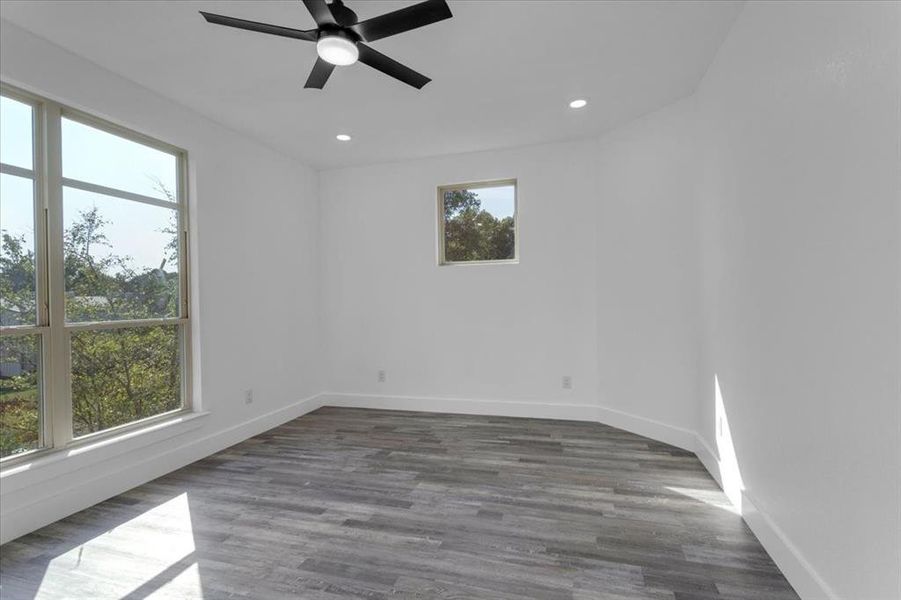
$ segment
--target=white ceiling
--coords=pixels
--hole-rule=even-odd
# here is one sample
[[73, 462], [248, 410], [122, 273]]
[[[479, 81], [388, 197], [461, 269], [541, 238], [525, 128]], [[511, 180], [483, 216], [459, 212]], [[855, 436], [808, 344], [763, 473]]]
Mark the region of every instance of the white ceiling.
[[[738, 1], [605, 2], [448, 0], [454, 18], [372, 43], [373, 47], [434, 79], [421, 92], [360, 64], [336, 69], [323, 91], [302, 88], [316, 55], [315, 44], [207, 24], [196, 11], [202, 10], [305, 29], [316, 27], [300, 1], [105, 1], [21, 2], [4, 0], [0, 5], [1, 17], [119, 74], [320, 169], [522, 145], [593, 136], [693, 93], [742, 5]], [[405, 2], [346, 0], [362, 20], [404, 6]], [[588, 97], [589, 106], [576, 112], [568, 108], [569, 99]], [[343, 144], [334, 139], [337, 132], [351, 133], [353, 141]]]

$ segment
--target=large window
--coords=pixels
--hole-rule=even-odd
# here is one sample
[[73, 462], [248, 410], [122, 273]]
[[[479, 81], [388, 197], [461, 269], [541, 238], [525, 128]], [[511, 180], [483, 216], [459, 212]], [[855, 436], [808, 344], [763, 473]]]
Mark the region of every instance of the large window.
[[53, 102], [4, 86], [0, 90], [0, 458], [9, 459], [31, 451], [65, 447], [80, 440], [189, 408], [188, 374], [189, 361], [186, 256], [185, 152], [70, 109]]
[[438, 188], [439, 250], [439, 264], [516, 262], [518, 258], [517, 247], [516, 180], [504, 180], [443, 186]]

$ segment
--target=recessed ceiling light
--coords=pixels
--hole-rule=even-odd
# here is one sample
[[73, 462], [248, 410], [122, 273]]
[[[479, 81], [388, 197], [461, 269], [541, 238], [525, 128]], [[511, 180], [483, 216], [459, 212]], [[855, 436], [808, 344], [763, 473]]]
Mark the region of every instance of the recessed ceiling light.
[[336, 137], [337, 140], [344, 142], [349, 141], [352, 139], [350, 135], [346, 134], [338, 134]]
[[587, 104], [587, 100], [583, 99], [577, 99], [570, 102], [569, 105], [571, 108], [576, 109], [582, 108], [586, 106]]

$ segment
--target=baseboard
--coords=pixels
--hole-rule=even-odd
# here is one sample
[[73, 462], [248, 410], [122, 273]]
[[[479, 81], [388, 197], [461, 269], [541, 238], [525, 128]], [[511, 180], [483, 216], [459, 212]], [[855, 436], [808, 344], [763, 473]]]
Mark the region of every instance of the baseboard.
[[[743, 490], [741, 494], [741, 516], [788, 581], [803, 600], [839, 600], [839, 597], [806, 559], [785, 533], [767, 514], [760, 510], [747, 491]], [[695, 453], [701, 462], [719, 486], [723, 487], [718, 455], [700, 434], [696, 434]]]
[[721, 488], [723, 487], [722, 478], [719, 465], [718, 455], [700, 434], [695, 434], [695, 443], [694, 452], [702, 464], [711, 476]]
[[[148, 458], [131, 463], [127, 467], [105, 472], [101, 475], [81, 481], [74, 485], [39, 494], [40, 499], [0, 513], [0, 543], [5, 543], [187, 465], [321, 407], [320, 394], [308, 398], [215, 433], [155, 452]], [[173, 440], [168, 440], [160, 446], [171, 444]], [[45, 481], [33, 486], [49, 484]], [[28, 488], [23, 488], [23, 492], [29, 492]]]
[[321, 405], [328, 406], [393, 410], [403, 410], [445, 413], [571, 420], [598, 422], [669, 444], [690, 451], [694, 451], [696, 436], [694, 432], [640, 416], [593, 404], [567, 404], [420, 396], [398, 396], [351, 393], [323, 392]]
[[322, 406], [328, 406], [393, 410], [401, 410], [476, 415], [555, 419], [562, 420], [597, 421], [597, 406], [586, 404], [537, 403], [533, 402], [410, 396], [398, 396], [326, 392], [322, 394]]
[[695, 445], [696, 434], [689, 430], [644, 417], [606, 407], [599, 406], [597, 420], [601, 423], [677, 447], [691, 452], [695, 451]]
[[[0, 513], [0, 543], [4, 543], [84, 509], [321, 407], [329, 406], [571, 420], [598, 422], [694, 452], [716, 482], [723, 487], [717, 454], [700, 434], [654, 420], [609, 408], [584, 404], [565, 404], [431, 397], [396, 396], [325, 392], [223, 430], [164, 451], [121, 469], [92, 478], [42, 496], [40, 500]], [[776, 523], [759, 509], [746, 492], [742, 494], [742, 517], [800, 596], [806, 600], [839, 600], [837, 596]]]
[[[690, 430], [666, 424], [662, 422], [602, 406], [573, 404], [567, 405], [507, 401], [430, 397], [415, 397], [326, 392], [322, 394], [321, 402], [323, 406], [383, 409], [519, 417], [546, 418], [595, 421], [693, 452], [722, 489], [722, 480], [718, 456], [702, 436]], [[747, 494], [743, 492], [741, 511], [742, 517], [803, 600], [838, 600], [837, 596], [777, 525], [764, 513], [759, 510]]]

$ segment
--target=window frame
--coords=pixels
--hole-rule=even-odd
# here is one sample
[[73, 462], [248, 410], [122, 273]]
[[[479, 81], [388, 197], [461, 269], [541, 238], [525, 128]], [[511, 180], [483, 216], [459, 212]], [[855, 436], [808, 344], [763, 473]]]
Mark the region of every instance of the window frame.
[[[520, 260], [519, 203], [518, 179], [514, 178], [500, 179], [441, 185], [437, 189], [437, 258], [438, 266], [492, 265], [518, 264]], [[510, 259], [473, 260], [469, 261], [450, 261], [446, 259], [445, 248], [446, 240], [445, 236], [444, 199], [446, 192], [461, 190], [473, 190], [500, 187], [513, 186], [514, 256]]]
[[[190, 301], [190, 264], [188, 180], [188, 155], [187, 150], [0, 81], [0, 94], [32, 106], [33, 154], [31, 171], [10, 165], [0, 164], [0, 173], [31, 177], [34, 182], [36, 288], [37, 320], [34, 326], [2, 326], [0, 332], [4, 336], [40, 334], [41, 338], [41, 407], [38, 448], [0, 458], [0, 470], [15, 464], [144, 428], [194, 412]], [[70, 187], [124, 200], [160, 206], [177, 212], [179, 285], [178, 313], [175, 317], [148, 319], [128, 319], [93, 322], [67, 322], [65, 310], [63, 187]], [[178, 328], [181, 408], [76, 437], [74, 433], [71, 376], [71, 336], [73, 332], [105, 330], [175, 324]], [[62, 118], [68, 119], [152, 148], [174, 156], [176, 160], [176, 202], [172, 202], [62, 176]]]

